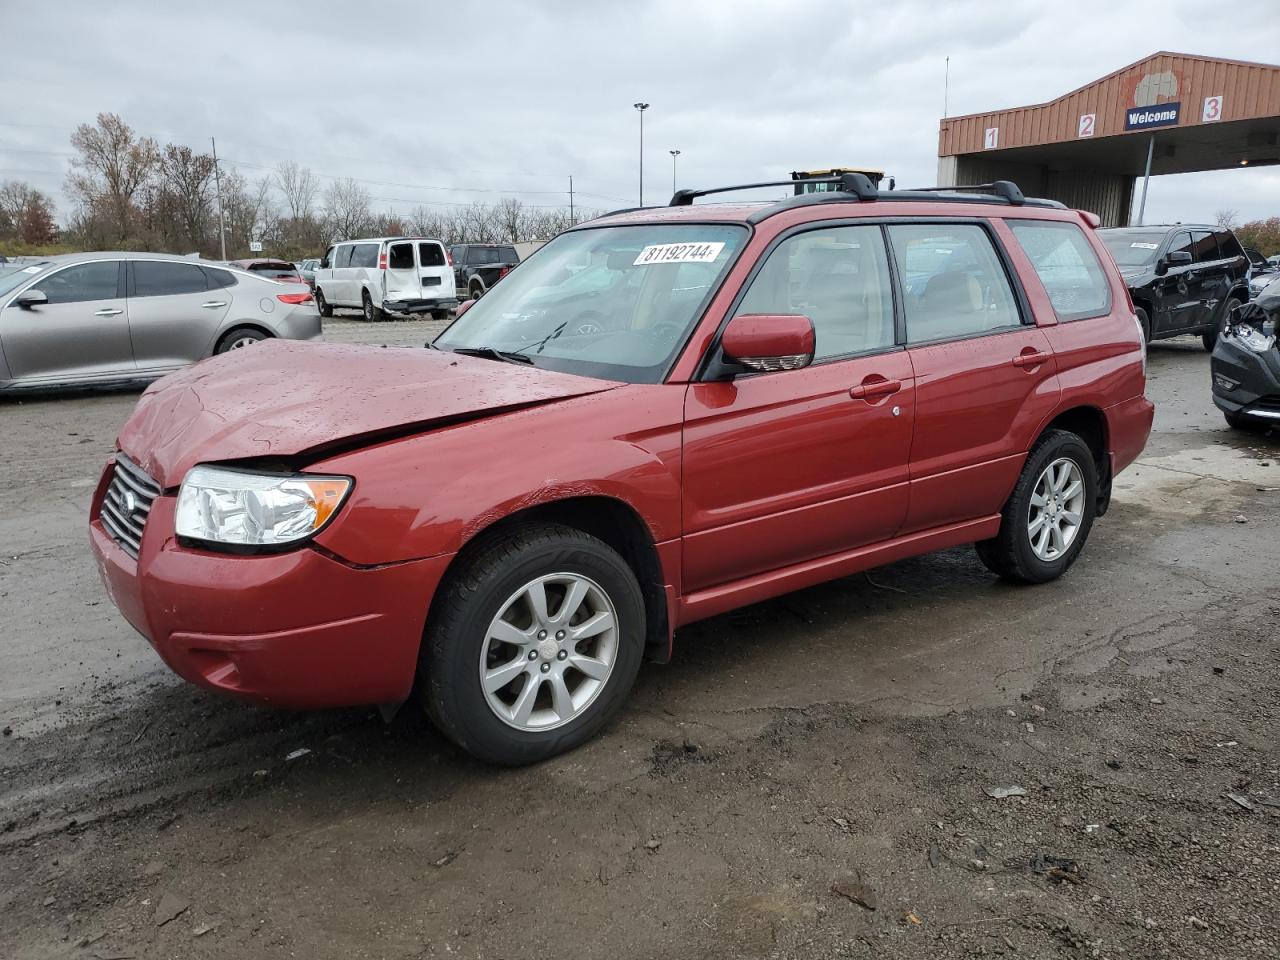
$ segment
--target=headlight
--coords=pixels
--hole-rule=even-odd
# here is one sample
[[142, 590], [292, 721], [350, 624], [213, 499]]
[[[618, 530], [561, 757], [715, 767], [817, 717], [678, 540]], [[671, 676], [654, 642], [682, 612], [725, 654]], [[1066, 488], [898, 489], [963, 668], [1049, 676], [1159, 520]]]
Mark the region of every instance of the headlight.
[[1230, 331], [1237, 342], [1252, 351], [1258, 353], [1265, 353], [1275, 346], [1277, 338], [1273, 335], [1267, 335], [1262, 331], [1248, 324], [1242, 323], [1237, 325]]
[[351, 478], [308, 474], [270, 474], [201, 465], [189, 470], [181, 485], [176, 514], [176, 532], [179, 537], [215, 543], [266, 548], [302, 541], [320, 531], [342, 505], [353, 484]]

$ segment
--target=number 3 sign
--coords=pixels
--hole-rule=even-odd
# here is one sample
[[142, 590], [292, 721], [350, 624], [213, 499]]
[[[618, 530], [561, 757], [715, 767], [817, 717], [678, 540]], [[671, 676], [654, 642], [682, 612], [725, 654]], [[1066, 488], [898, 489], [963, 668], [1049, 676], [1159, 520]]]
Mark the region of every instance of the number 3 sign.
[[1223, 96], [1219, 95], [1206, 97], [1203, 102], [1202, 117], [1202, 122], [1211, 122], [1220, 120], [1222, 117], [1223, 103]]

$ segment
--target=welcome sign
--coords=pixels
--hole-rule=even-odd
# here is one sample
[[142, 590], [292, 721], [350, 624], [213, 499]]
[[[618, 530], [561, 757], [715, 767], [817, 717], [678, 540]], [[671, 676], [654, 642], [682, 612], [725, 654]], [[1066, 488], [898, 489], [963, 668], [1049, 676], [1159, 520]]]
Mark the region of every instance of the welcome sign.
[[1130, 108], [1126, 110], [1124, 127], [1125, 131], [1143, 129], [1177, 124], [1180, 112], [1180, 102], [1173, 102], [1141, 107]]

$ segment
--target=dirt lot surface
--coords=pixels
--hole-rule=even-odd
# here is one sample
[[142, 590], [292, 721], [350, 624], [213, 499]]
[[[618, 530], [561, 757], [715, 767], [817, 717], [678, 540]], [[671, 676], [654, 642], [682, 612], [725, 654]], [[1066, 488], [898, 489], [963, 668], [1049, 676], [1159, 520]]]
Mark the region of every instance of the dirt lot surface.
[[[1209, 401], [1208, 360], [1196, 344], [1176, 342], [1152, 349], [1150, 393], [1158, 404], [1156, 431], [1141, 462], [1118, 480], [1115, 501], [1071, 573], [1052, 585], [1019, 589], [998, 584], [965, 548], [907, 561], [717, 618], [679, 632], [674, 664], [646, 667], [620, 720], [584, 749], [528, 770], [492, 770], [458, 755], [409, 707], [388, 726], [371, 709], [295, 715], [252, 708], [195, 690], [171, 676], [104, 598], [86, 547], [86, 499], [135, 394], [101, 394], [0, 404], [5, 440], [0, 528], [0, 617], [6, 637], [0, 693], [0, 957], [488, 958], [807, 957], [1280, 957], [1280, 575], [1280, 437], [1229, 432]], [[341, 320], [327, 324], [330, 339], [419, 345], [432, 324], [364, 324]]]

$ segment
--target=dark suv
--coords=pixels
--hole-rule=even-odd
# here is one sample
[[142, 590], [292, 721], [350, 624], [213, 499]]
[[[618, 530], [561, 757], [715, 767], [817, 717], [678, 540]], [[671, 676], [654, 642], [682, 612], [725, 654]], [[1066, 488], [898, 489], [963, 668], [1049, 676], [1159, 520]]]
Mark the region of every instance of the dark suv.
[[1179, 224], [1105, 229], [1097, 232], [1118, 266], [1131, 294], [1137, 315], [1148, 340], [1200, 333], [1206, 350], [1212, 350], [1220, 330], [1232, 308], [1249, 300], [1248, 279], [1249, 262], [1240, 243], [1229, 229], [1205, 225]]
[[454, 270], [456, 294], [459, 299], [478, 299], [521, 261], [513, 245], [493, 244], [457, 244], [449, 249]]

